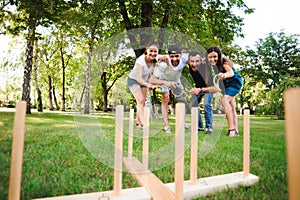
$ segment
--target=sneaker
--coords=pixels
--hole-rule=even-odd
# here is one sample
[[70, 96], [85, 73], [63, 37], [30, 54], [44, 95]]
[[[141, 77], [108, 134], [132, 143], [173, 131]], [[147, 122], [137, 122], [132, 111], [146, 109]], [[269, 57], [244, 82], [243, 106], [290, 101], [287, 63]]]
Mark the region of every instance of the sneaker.
[[212, 134], [213, 133], [213, 129], [209, 127], [210, 128], [206, 128], [206, 134]]
[[198, 131], [204, 131], [204, 128], [202, 128], [198, 127]]
[[165, 132], [169, 134], [170, 132], [171, 134], [171, 130], [169, 126], [165, 126], [163, 129]]
[[186, 124], [185, 126], [185, 130], [189, 131], [190, 129]]

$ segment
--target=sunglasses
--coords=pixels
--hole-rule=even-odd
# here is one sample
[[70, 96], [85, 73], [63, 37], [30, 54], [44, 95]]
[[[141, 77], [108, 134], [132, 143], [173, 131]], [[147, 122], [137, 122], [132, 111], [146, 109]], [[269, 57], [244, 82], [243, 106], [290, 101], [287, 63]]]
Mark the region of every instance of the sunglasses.
[[171, 55], [168, 57], [173, 58], [179, 58], [181, 56], [179, 55]]

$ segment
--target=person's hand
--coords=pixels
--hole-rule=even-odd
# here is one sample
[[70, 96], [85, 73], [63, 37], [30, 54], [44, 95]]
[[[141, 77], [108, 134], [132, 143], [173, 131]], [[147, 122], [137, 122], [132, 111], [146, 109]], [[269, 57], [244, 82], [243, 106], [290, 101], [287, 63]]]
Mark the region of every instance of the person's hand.
[[155, 89], [156, 86], [149, 83], [146, 85], [147, 88], [151, 90], [154, 89]]
[[165, 84], [168, 88], [173, 89], [175, 89], [177, 85], [175, 82], [166, 81]]
[[224, 73], [219, 73], [218, 75], [218, 79], [221, 80], [225, 80], [226, 78], [226, 74]]
[[190, 93], [194, 95], [198, 95], [201, 90], [201, 88], [192, 88], [190, 91]]
[[160, 59], [160, 61], [165, 62], [169, 61], [168, 60], [168, 56], [162, 56]]

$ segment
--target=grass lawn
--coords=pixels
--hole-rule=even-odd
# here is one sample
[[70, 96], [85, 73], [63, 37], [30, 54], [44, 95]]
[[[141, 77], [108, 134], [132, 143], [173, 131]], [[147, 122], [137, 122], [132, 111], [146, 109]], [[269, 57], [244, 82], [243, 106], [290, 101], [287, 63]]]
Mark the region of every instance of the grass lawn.
[[[115, 126], [113, 113], [98, 113], [89, 116], [75, 117], [71, 115], [48, 113], [34, 113], [26, 116], [26, 123], [22, 178], [21, 199], [28, 199], [113, 190], [113, 169], [111, 168], [113, 161], [111, 154], [112, 146], [114, 140]], [[202, 198], [203, 199], [288, 199], [286, 169], [287, 171], [284, 121], [267, 117], [251, 116], [251, 143], [250, 173], [259, 176], [259, 183], [253, 186], [227, 190]], [[226, 123], [224, 115], [214, 115], [214, 140], [203, 145], [207, 138], [203, 132], [199, 132], [200, 154], [198, 160], [198, 178], [242, 171], [243, 155], [243, 118], [239, 115], [240, 137], [230, 138], [226, 136]], [[174, 116], [169, 116], [173, 133], [168, 135], [160, 130], [163, 124], [161, 120], [151, 120], [151, 126], [149, 151], [154, 153], [149, 156], [149, 166], [158, 177], [164, 182], [174, 182], [173, 146], [175, 121]], [[11, 150], [14, 113], [0, 111], [0, 199], [7, 199], [8, 195]], [[126, 171], [123, 175], [123, 188], [138, 187], [137, 183]], [[140, 159], [142, 150], [142, 139], [134, 138], [134, 155]], [[124, 130], [124, 150], [127, 150], [127, 139], [128, 113], [125, 113]], [[185, 180], [189, 179], [189, 151], [186, 151], [185, 162]], [[135, 137], [143, 136], [141, 131], [135, 129]], [[191, 138], [186, 134], [187, 142]]]

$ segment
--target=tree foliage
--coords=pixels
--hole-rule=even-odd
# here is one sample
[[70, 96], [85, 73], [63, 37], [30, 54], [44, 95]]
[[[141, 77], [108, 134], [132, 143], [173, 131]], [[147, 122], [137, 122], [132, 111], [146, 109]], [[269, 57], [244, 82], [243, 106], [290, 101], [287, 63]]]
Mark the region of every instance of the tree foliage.
[[256, 50], [247, 49], [246, 55], [248, 62], [244, 70], [249, 76], [254, 78], [255, 81], [261, 81], [265, 85], [267, 90], [277, 87], [280, 83], [280, 82], [284, 80], [286, 76], [295, 77], [300, 77], [300, 51], [298, 37], [297, 35], [292, 35], [288, 36], [283, 32], [278, 33], [271, 33], [264, 39], [259, 39], [256, 43]]
[[[48, 0], [38, 1], [30, 0], [28, 1], [9, 1], [17, 8], [13, 11], [5, 10], [4, 14], [0, 16], [5, 25], [3, 29], [6, 33], [17, 34], [22, 33], [27, 35], [23, 40], [27, 40], [26, 63], [24, 78], [24, 94], [26, 101], [30, 102], [30, 83], [32, 64], [32, 60], [35, 46], [34, 43], [39, 39], [43, 38], [43, 34], [42, 30], [49, 27], [60, 30], [66, 41], [77, 44], [77, 48], [84, 49], [81, 54], [85, 53], [86, 63], [86, 80], [81, 82], [82, 88], [86, 88], [86, 98], [88, 102], [91, 98], [88, 93], [88, 91], [98, 87], [89, 88], [89, 76], [98, 77], [98, 81], [103, 74], [96, 76], [90, 73], [89, 67], [93, 61], [93, 50], [96, 45], [102, 44], [114, 35], [119, 34], [125, 31], [130, 42], [131, 47], [134, 51], [136, 57], [140, 55], [144, 52], [144, 48], [149, 41], [154, 39], [160, 42], [162, 47], [166, 49], [170, 42], [178, 41], [180, 33], [185, 35], [184, 45], [188, 47], [192, 40], [206, 48], [212, 45], [226, 46], [232, 42], [234, 37], [238, 36], [242, 36], [241, 29], [243, 22], [242, 18], [233, 13], [233, 9], [237, 7], [247, 13], [253, 12], [253, 9], [247, 7], [242, 0], [230, 0], [226, 1], [214, 0], [201, 0], [167, 1], [163, 0], [157, 1], [151, 1], [137, 0], [131, 1], [119, 0], [115, 1], [111, 0], [106, 1], [102, 0], [91, 1], [85, 0], [73, 0], [69, 1], [59, 0]], [[133, 63], [128, 63], [125, 57], [119, 58], [119, 62], [112, 62], [101, 72], [106, 74], [107, 91], [115, 83], [116, 79], [122, 77], [115, 74], [116, 72], [124, 74], [133, 67]], [[76, 63], [71, 60], [77, 57], [82, 57], [82, 55], [75, 55], [71, 58], [70, 63]], [[139, 29], [147, 31], [142, 31], [137, 34], [131, 31]], [[158, 28], [159, 32], [154, 34], [151, 29]], [[39, 75], [40, 79], [48, 80], [47, 77]], [[7, 6], [8, 1], [3, 1], [3, 7]], [[168, 30], [172, 30], [174, 33], [168, 34]], [[49, 61], [45, 60], [40, 63], [46, 63]], [[127, 63], [126, 65], [120, 65], [120, 63]], [[41, 49], [40, 52], [48, 52]], [[52, 37], [59, 37], [53, 34]], [[64, 45], [66, 48], [71, 45]], [[52, 81], [56, 81], [54, 76]], [[110, 52], [114, 54], [117, 52]], [[46, 58], [42, 56], [39, 58]]]
[[266, 96], [266, 104], [263, 110], [266, 114], [273, 114], [277, 116], [279, 120], [280, 119], [284, 119], [284, 97], [283, 92], [288, 89], [293, 88], [299, 87], [300, 85], [300, 77], [293, 77], [287, 76], [286, 78], [279, 83], [277, 87], [268, 92]]
[[293, 34], [291, 35], [287, 35], [282, 31], [278, 33], [269, 33], [266, 38], [257, 40], [255, 49], [248, 49], [240, 54], [236, 61], [241, 65], [241, 73], [244, 79], [244, 85], [242, 93], [242, 99], [243, 103], [248, 105], [248, 107], [258, 107], [257, 113], [272, 114], [277, 115], [278, 118], [283, 119], [283, 91], [288, 88], [293, 87], [299, 87], [300, 85], [298, 81], [300, 74], [300, 54], [298, 35]]

